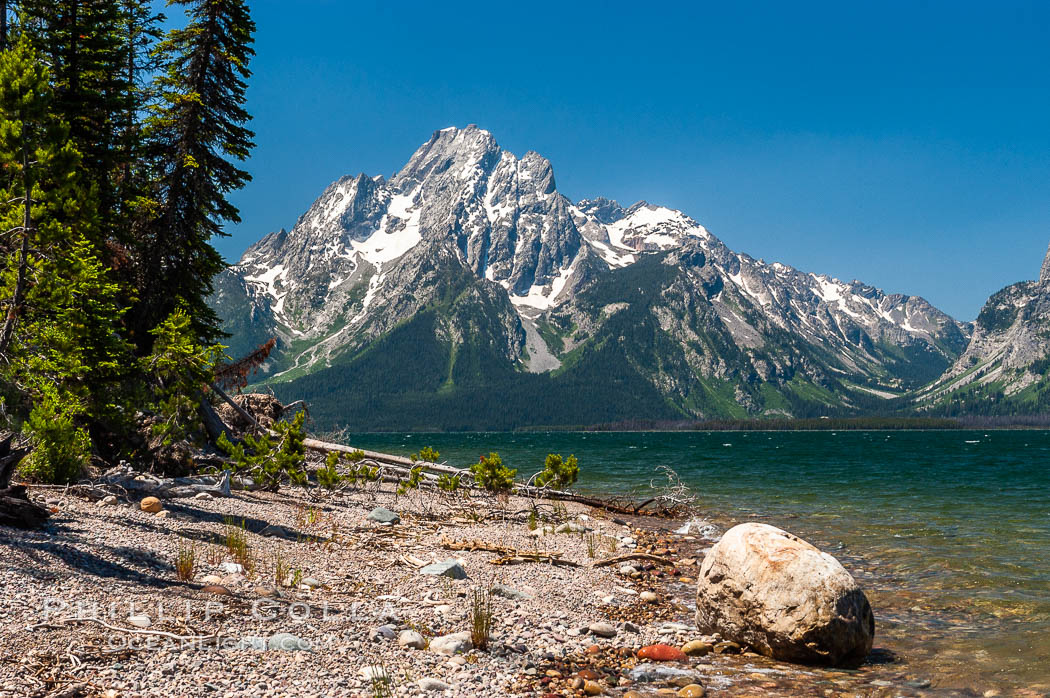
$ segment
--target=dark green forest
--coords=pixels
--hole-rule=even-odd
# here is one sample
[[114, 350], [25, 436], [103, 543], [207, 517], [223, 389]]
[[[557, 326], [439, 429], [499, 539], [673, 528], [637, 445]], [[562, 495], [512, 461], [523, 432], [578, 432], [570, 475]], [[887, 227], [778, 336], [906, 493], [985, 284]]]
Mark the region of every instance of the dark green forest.
[[213, 278], [226, 264], [211, 243], [239, 213], [227, 197], [251, 179], [241, 165], [254, 146], [244, 99], [250, 72], [254, 26], [245, 0], [172, 0], [170, 22], [146, 0], [0, 0], [0, 248], [4, 257], [0, 279], [0, 418], [5, 429], [22, 434], [33, 452], [20, 465], [23, 477], [52, 482], [74, 480], [93, 459], [141, 461], [155, 457], [156, 451], [201, 428], [199, 413], [216, 363], [224, 359], [219, 321], [206, 302]]

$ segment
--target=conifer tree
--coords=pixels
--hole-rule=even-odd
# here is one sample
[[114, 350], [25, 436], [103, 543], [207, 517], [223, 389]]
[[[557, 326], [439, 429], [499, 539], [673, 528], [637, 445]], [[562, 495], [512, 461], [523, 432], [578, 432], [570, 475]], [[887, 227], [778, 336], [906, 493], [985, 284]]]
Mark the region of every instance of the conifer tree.
[[16, 243], [9, 244], [0, 278], [0, 300], [4, 305], [4, 319], [0, 331], [0, 372], [6, 401], [16, 420], [25, 416], [27, 430], [38, 446], [30, 465], [38, 476], [55, 481], [73, 478], [86, 458], [90, 444], [84, 426], [91, 420], [106, 420], [119, 413], [118, 387], [131, 364], [130, 347], [121, 338], [122, 305], [118, 286], [110, 280], [91, 239], [99, 224], [95, 190], [83, 182], [81, 158], [69, 136], [69, 126], [54, 114], [49, 71], [25, 38], [0, 55], [0, 163], [10, 175], [6, 191], [0, 191], [0, 225]]
[[9, 22], [8, 13], [9, 9], [8, 4], [8, 0], [0, 0], [0, 50], [6, 50], [8, 46], [8, 40]]
[[245, 125], [251, 119], [244, 107], [254, 26], [245, 0], [171, 0], [170, 4], [185, 5], [189, 19], [188, 27], [171, 31], [157, 49], [164, 70], [154, 83], [161, 102], [147, 122], [151, 161], [156, 169], [155, 212], [139, 231], [138, 264], [140, 300], [135, 309], [135, 338], [143, 354], [149, 348], [149, 331], [172, 312], [179, 301], [184, 303], [193, 321], [193, 331], [203, 341], [211, 342], [221, 336], [218, 318], [207, 303], [214, 276], [225, 268], [225, 262], [209, 240], [223, 234], [223, 223], [240, 221], [238, 209], [226, 199], [228, 194], [244, 186], [251, 176], [236, 164], [248, 157], [254, 135]]
[[121, 0], [123, 57], [121, 69], [124, 73], [123, 81], [125, 88], [124, 103], [119, 127], [120, 159], [120, 170], [118, 177], [120, 212], [123, 223], [146, 193], [146, 168], [141, 165], [145, 154], [141, 123], [152, 94], [149, 83], [149, 77], [158, 65], [153, 53], [154, 47], [163, 34], [159, 25], [165, 19], [163, 15], [154, 11], [150, 0]]
[[55, 96], [53, 110], [69, 124], [71, 141], [81, 154], [84, 174], [96, 189], [105, 224], [97, 232], [102, 236], [96, 243], [108, 242], [122, 237], [121, 227], [111, 213], [118, 208], [117, 174], [121, 168], [122, 150], [119, 146], [127, 95], [130, 90], [123, 67], [125, 60], [124, 19], [121, 4], [113, 0], [20, 0], [20, 31], [46, 59], [51, 69], [51, 83]]

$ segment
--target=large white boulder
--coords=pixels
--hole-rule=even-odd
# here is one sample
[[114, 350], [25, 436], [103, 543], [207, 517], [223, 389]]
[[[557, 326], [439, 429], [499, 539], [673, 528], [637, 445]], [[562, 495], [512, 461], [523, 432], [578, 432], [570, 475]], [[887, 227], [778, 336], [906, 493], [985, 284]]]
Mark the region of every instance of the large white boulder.
[[835, 558], [794, 535], [767, 524], [745, 523], [730, 529], [708, 553], [701, 566], [698, 581], [696, 624], [702, 634], [720, 633], [723, 638], [745, 645], [766, 656], [781, 660], [826, 665], [859, 664], [871, 650], [874, 634], [874, 619], [869, 602], [853, 578]]

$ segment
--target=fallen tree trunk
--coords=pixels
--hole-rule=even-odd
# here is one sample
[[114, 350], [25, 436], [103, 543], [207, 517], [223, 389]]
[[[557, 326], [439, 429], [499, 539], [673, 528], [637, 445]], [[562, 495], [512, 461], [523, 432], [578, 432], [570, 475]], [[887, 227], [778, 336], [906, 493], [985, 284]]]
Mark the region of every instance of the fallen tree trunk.
[[217, 442], [220, 436], [225, 433], [232, 443], [239, 442], [232, 429], [224, 423], [202, 392], [198, 396], [198, 410], [201, 417], [202, 423], [209, 438], [213, 443]]
[[8, 526], [16, 528], [28, 529], [44, 527], [51, 513], [45, 508], [28, 500], [26, 486], [12, 486], [0, 490], [0, 526]]
[[[473, 480], [473, 474], [468, 468], [457, 468], [443, 464], [415, 460], [405, 457], [362, 449], [347, 445], [307, 438], [302, 442], [306, 449], [324, 453], [335, 452], [347, 454], [363, 454], [364, 459], [371, 460], [396, 472], [407, 474], [414, 468], [421, 468], [425, 472], [437, 474], [464, 477]], [[678, 513], [669, 509], [643, 510], [646, 506], [656, 500], [650, 499], [635, 506], [618, 504], [613, 501], [557, 490], [521, 484], [513, 487], [514, 493], [525, 497], [574, 502], [613, 513], [625, 515], [639, 515], [672, 518]], [[254, 417], [239, 405], [216, 384], [209, 386], [240, 415], [247, 421], [261, 431], [264, 429]]]
[[[418, 467], [427, 472], [457, 476], [473, 479], [473, 474], [469, 469], [422, 461], [415, 461], [406, 457], [360, 449], [350, 446], [317, 440], [318, 439], [304, 439], [304, 448], [320, 452], [363, 453], [365, 459], [371, 460], [392, 470], [406, 474], [412, 469]], [[643, 508], [655, 500], [651, 499], [637, 505], [618, 504], [612, 501], [565, 491], [522, 485], [514, 485], [513, 493], [525, 497], [574, 502], [613, 513], [631, 515], [655, 516], [673, 518], [676, 514], [670, 510], [647, 510]]]
[[408, 470], [418, 467], [422, 467], [426, 471], [442, 474], [472, 476], [471, 470], [457, 468], [443, 464], [420, 461], [415, 461], [410, 458], [355, 448], [351, 446], [347, 446], [309, 438], [304, 440], [304, 447], [310, 450], [325, 452], [336, 452], [348, 454], [355, 453], [363, 453], [364, 459], [372, 460], [381, 464], [399, 466]]
[[39, 528], [45, 525], [50, 515], [49, 510], [28, 500], [26, 486], [9, 484], [16, 466], [29, 451], [12, 447], [13, 435], [8, 435], [0, 444], [0, 525], [26, 529]]
[[640, 560], [649, 561], [670, 566], [675, 566], [675, 562], [667, 558], [645, 553], [632, 553], [594, 562], [593, 567], [603, 567], [615, 565], [624, 562], [636, 560]]

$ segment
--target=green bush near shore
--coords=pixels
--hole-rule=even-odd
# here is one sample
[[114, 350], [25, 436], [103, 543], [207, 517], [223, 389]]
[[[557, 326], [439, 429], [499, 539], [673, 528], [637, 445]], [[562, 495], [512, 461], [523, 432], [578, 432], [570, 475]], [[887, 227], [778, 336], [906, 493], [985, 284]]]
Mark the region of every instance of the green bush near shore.
[[577, 480], [579, 472], [578, 461], [574, 455], [570, 455], [568, 459], [563, 461], [561, 454], [547, 454], [544, 470], [539, 473], [535, 481], [538, 487], [552, 487], [556, 489], [565, 489], [572, 486]]
[[478, 463], [472, 465], [470, 469], [477, 484], [489, 491], [496, 492], [504, 492], [512, 489], [517, 473], [517, 469], [511, 469], [503, 465], [501, 458], [498, 453], [493, 452], [486, 456], [481, 456]]

